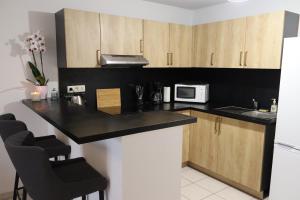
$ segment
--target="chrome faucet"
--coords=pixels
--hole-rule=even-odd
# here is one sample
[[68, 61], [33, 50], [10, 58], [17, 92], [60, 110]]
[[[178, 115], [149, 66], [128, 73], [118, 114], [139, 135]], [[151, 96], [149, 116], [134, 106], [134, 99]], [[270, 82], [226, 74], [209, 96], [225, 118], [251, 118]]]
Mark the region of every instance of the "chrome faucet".
[[253, 100], [253, 108], [256, 110], [258, 110], [258, 100], [257, 102], [255, 98], [253, 98], [252, 102]]

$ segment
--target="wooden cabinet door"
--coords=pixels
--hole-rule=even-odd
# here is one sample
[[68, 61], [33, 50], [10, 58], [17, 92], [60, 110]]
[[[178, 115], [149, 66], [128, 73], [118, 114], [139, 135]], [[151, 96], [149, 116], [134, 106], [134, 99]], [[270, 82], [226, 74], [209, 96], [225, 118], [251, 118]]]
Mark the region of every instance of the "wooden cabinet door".
[[260, 190], [262, 174], [264, 144], [265, 126], [243, 121], [228, 118], [224, 117], [221, 117], [221, 123], [219, 135], [218, 140], [218, 158], [217, 173], [235, 182], [250, 188], [254, 190], [259, 192]]
[[171, 61], [170, 65], [173, 67], [191, 67], [192, 65], [192, 26], [183, 25], [177, 24], [170, 24], [170, 43]]
[[216, 67], [235, 68], [243, 68], [243, 60], [245, 40], [246, 28], [246, 18], [242, 18], [240, 19], [230, 20], [217, 23], [217, 29], [216, 46], [215, 65]]
[[198, 25], [193, 27], [194, 47], [194, 52], [193, 65], [197, 67], [211, 67], [215, 66], [214, 59], [215, 61], [216, 45], [216, 37], [217, 23], [212, 23], [208, 24]]
[[99, 13], [90, 12], [74, 10], [70, 9], [64, 9], [64, 16], [65, 34], [66, 56], [66, 62], [67, 67], [98, 67], [98, 59], [97, 51], [100, 50], [100, 30]]
[[[182, 153], [182, 163], [185, 164], [189, 161], [189, 144], [190, 138], [189, 140], [190, 135], [190, 131], [191, 125], [185, 125], [183, 128], [183, 136]], [[190, 116], [190, 112], [189, 110], [187, 111], [180, 111], [176, 112], [184, 115]]]
[[190, 141], [189, 160], [190, 162], [199, 166], [210, 170], [211, 171], [216, 172], [217, 164], [217, 137], [216, 126], [217, 116], [205, 113], [195, 111], [191, 111], [191, 115], [197, 118], [197, 123], [191, 124]]
[[284, 25], [284, 18], [285, 12], [281, 11], [282, 12], [277, 12], [255, 16], [247, 17], [247, 27], [245, 49], [245, 58], [244, 63], [247, 68], [270, 68], [279, 69], [281, 66], [281, 60], [283, 39]]
[[128, 55], [141, 55], [142, 53], [143, 26], [143, 19], [138, 19], [120, 16], [117, 16], [105, 14], [100, 14], [101, 30], [101, 53], [104, 54]]
[[150, 65], [146, 66], [147, 67], [169, 67], [168, 57], [169, 49], [169, 25], [168, 23], [156, 22], [157, 21], [144, 20], [144, 57], [149, 60]]

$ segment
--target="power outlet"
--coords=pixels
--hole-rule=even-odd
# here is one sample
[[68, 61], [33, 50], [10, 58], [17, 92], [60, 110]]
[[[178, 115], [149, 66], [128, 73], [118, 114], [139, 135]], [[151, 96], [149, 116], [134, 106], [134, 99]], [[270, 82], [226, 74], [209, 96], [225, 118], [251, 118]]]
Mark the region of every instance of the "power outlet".
[[67, 93], [82, 93], [86, 91], [85, 85], [76, 85], [72, 86], [67, 86]]

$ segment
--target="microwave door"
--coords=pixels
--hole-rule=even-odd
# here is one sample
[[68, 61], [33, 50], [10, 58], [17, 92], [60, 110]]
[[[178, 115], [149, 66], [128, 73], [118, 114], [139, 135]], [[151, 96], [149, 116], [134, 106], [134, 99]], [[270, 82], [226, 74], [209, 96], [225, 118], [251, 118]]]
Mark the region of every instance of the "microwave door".
[[191, 100], [192, 102], [196, 97], [196, 88], [194, 87], [178, 86], [180, 87], [177, 87], [176, 96], [178, 100], [182, 100], [187, 101]]

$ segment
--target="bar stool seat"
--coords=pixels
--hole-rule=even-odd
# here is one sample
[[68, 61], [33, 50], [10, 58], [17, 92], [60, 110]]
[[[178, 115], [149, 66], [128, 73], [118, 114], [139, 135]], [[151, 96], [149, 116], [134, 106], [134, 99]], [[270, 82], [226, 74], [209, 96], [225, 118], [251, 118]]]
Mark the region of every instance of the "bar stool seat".
[[53, 135], [50, 136], [38, 137], [33, 138], [35, 139], [35, 145], [40, 147], [44, 148], [49, 158], [57, 157], [59, 155], [64, 155], [67, 160], [68, 156], [71, 152], [71, 148], [70, 146], [65, 144], [59, 140]]
[[76, 158], [74, 159], [68, 160], [51, 163], [54, 173], [65, 183], [72, 183], [72, 187], [70, 189], [74, 198], [76, 197], [83, 196], [83, 194], [89, 194], [99, 190], [102, 191], [107, 187], [107, 183], [106, 179], [93, 168], [88, 164], [84, 158]]

